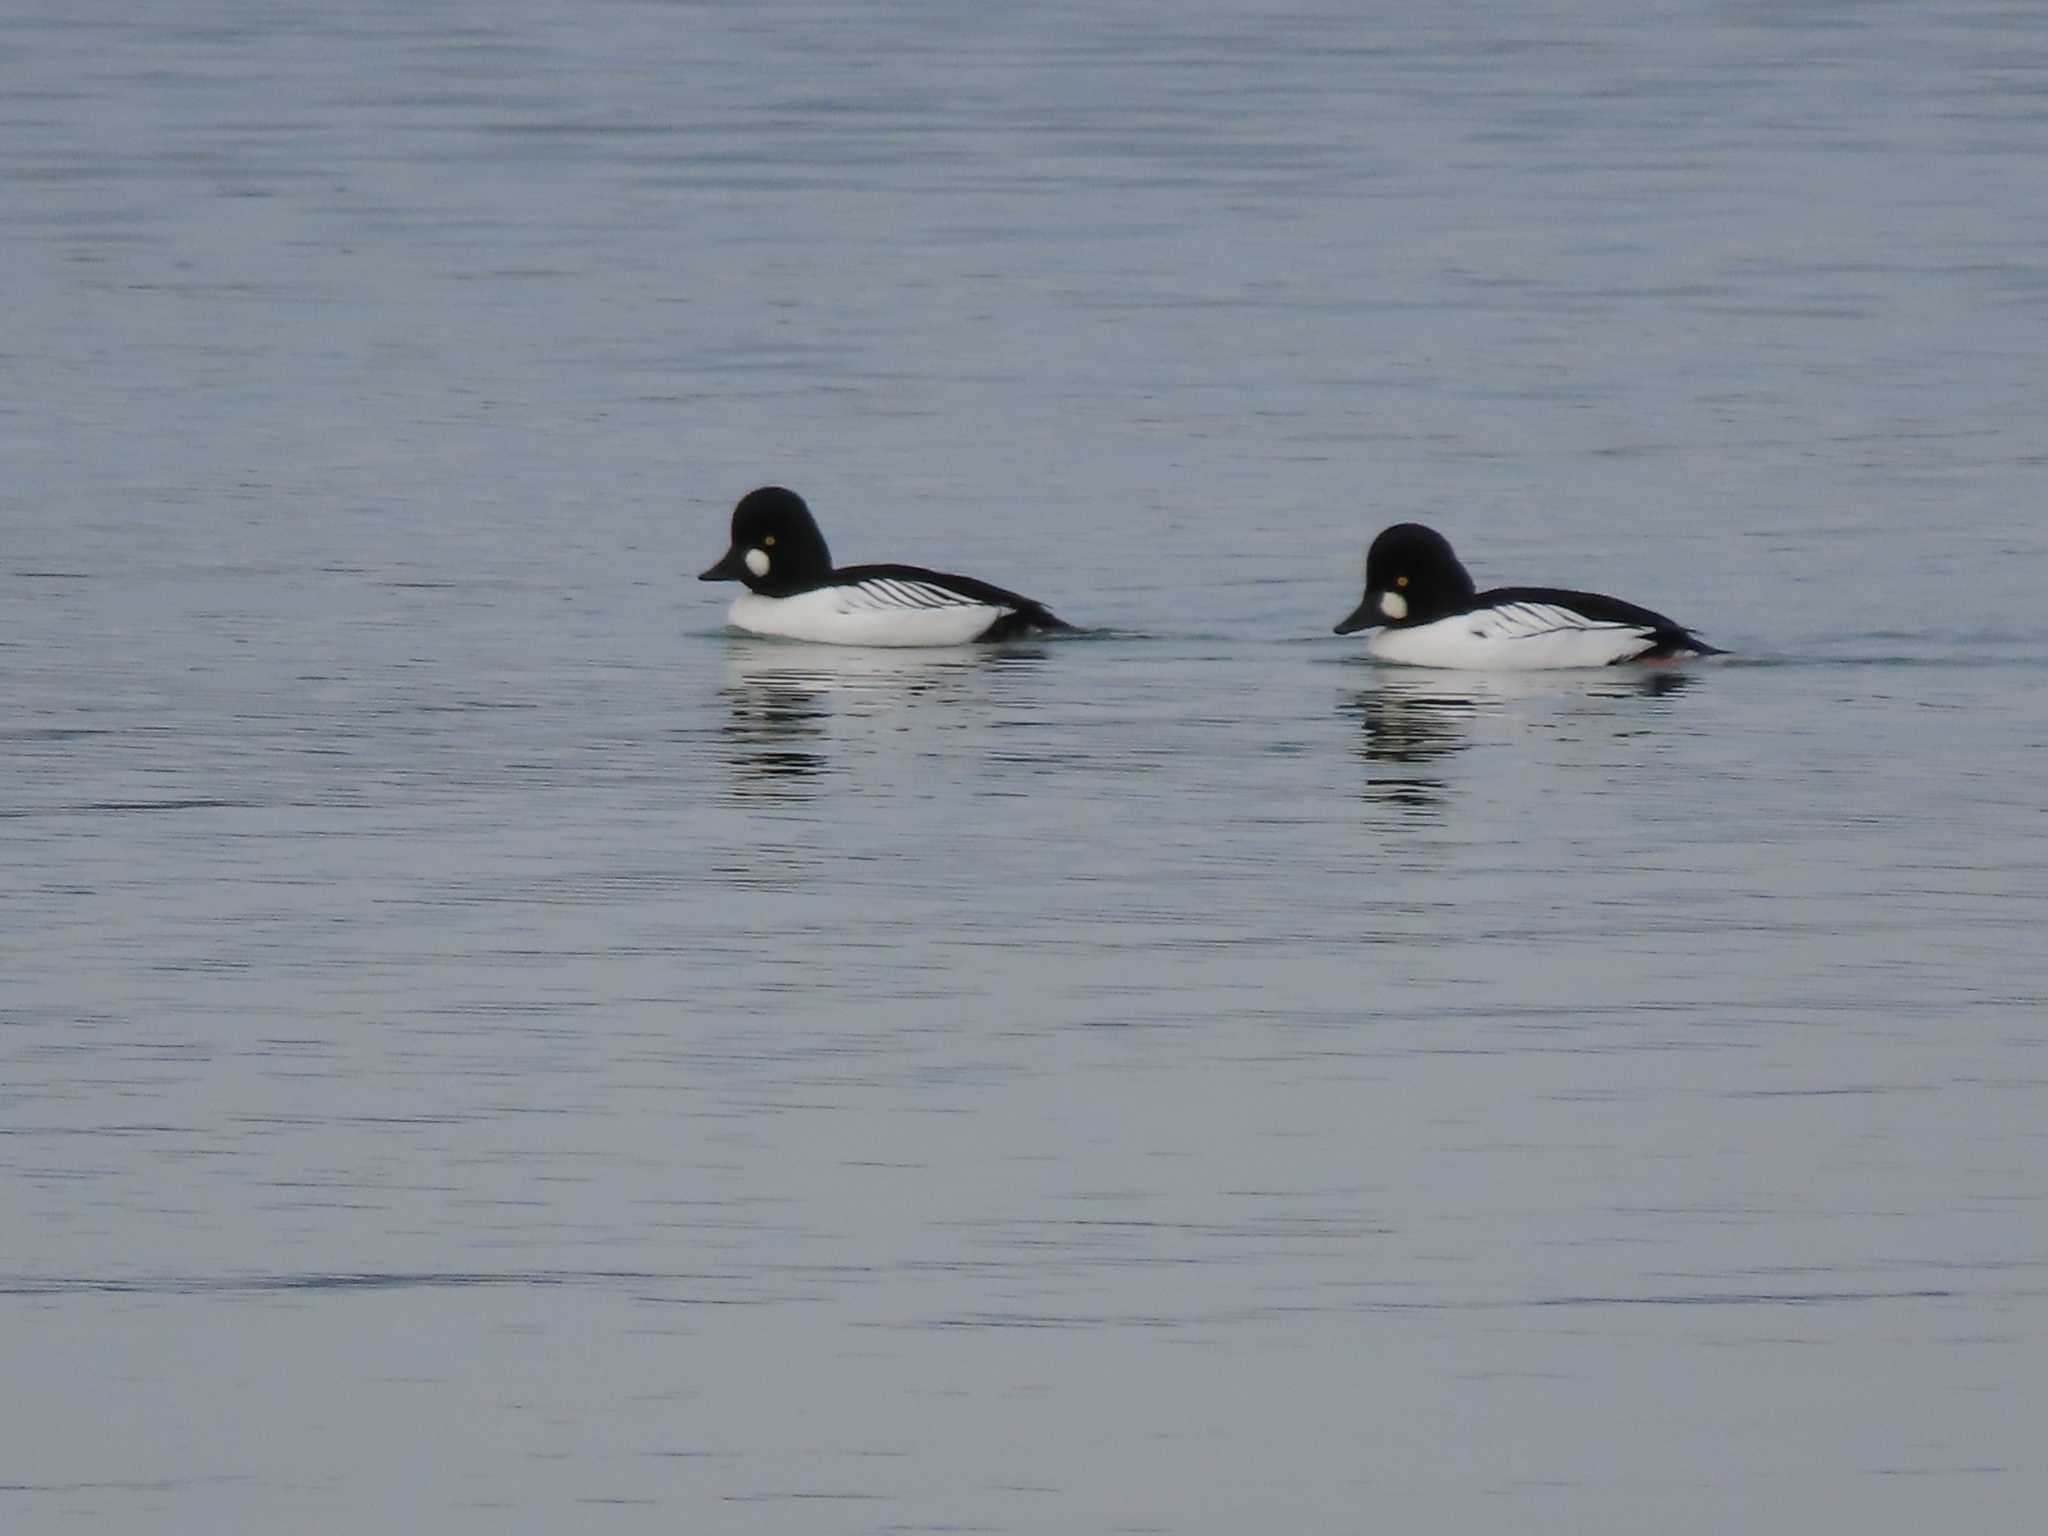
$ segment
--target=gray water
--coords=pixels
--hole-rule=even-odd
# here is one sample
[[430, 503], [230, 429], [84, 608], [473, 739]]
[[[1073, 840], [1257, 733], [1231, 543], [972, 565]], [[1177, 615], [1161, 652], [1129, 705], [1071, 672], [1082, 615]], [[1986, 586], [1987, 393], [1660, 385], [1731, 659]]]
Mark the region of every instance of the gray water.
[[[2048, 961], [2048, 623], [2041, 416], [2048, 323], [2048, 11], [2022, 4], [1061, 5], [19, 4], [0, 25], [0, 1360], [0, 1526], [10, 1531], [2025, 1531], [2048, 1505]], [[1739, 655], [1677, 671], [1490, 678], [1381, 669], [1337, 637], [1371, 533], [1408, 517], [1444, 528], [1482, 581], [1589, 585], [1668, 611]], [[915, 560], [1027, 590], [1093, 633], [985, 653], [870, 655], [731, 638], [708, 565], [739, 493], [772, 480], [806, 492], [842, 560]]]

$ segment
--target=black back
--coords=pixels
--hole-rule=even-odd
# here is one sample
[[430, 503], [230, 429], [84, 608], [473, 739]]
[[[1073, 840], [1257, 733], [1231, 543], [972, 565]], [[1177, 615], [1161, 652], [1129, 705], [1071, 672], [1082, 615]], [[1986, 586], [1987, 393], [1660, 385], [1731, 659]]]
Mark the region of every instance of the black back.
[[1625, 625], [1649, 631], [1654, 644], [1632, 660], [1657, 659], [1689, 652], [1705, 655], [1722, 654], [1719, 649], [1708, 644], [1680, 624], [1652, 610], [1607, 595], [1544, 587], [1507, 587], [1476, 594], [1472, 607], [1492, 607], [1518, 603], [1549, 605], [1568, 609], [1594, 622]]
[[829, 585], [855, 585], [871, 579], [929, 583], [956, 592], [975, 601], [1007, 610], [982, 637], [986, 639], [1001, 639], [1028, 632], [1065, 630], [1073, 628], [1037, 601], [978, 579], [903, 564], [877, 564], [846, 568], [832, 573]]

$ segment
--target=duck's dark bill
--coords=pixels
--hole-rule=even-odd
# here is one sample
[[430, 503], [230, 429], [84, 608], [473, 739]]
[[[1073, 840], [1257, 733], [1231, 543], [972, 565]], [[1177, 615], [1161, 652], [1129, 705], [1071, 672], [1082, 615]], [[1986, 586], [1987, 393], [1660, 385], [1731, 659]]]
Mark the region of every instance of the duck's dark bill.
[[706, 581], [741, 580], [745, 574], [744, 555], [738, 547], [734, 546], [715, 564], [701, 573], [699, 580]]
[[1360, 630], [1385, 624], [1372, 597], [1368, 596], [1351, 614], [1334, 627], [1334, 633], [1341, 635], [1351, 634]]

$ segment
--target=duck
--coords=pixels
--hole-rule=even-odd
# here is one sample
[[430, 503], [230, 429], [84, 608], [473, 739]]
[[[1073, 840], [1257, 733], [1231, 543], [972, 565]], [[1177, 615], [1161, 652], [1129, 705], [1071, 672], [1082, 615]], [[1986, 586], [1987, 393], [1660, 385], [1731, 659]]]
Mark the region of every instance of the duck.
[[1387, 662], [1448, 669], [1523, 670], [1599, 667], [1634, 662], [1669, 662], [1725, 653], [1679, 623], [1655, 611], [1606, 595], [1551, 587], [1506, 587], [1480, 592], [1445, 536], [1420, 523], [1401, 523], [1385, 529], [1373, 540], [1366, 558], [1364, 595], [1355, 610], [1333, 628], [1341, 636], [1372, 628], [1367, 653]]
[[879, 647], [953, 646], [1073, 630], [1040, 602], [980, 580], [909, 565], [883, 564], [835, 568], [825, 540], [804, 498], [782, 486], [765, 486], [746, 493], [733, 509], [729, 551], [699, 577], [705, 581], [738, 581], [747, 588], [729, 607], [729, 625], [746, 633], [819, 643]]

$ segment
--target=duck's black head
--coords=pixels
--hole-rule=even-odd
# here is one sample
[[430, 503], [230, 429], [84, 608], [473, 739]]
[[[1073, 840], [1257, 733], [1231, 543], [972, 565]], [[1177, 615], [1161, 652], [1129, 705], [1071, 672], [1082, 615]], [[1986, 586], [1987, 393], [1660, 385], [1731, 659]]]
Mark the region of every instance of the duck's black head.
[[804, 500], [792, 491], [773, 486], [756, 489], [741, 499], [732, 515], [730, 548], [718, 562], [700, 575], [702, 581], [738, 580], [761, 595], [781, 596], [807, 589], [824, 580], [833, 570], [830, 552]]
[[1386, 528], [1373, 542], [1366, 558], [1364, 596], [1355, 611], [1334, 628], [1339, 635], [1375, 626], [1396, 626], [1428, 623], [1464, 609], [1475, 595], [1475, 585], [1443, 536], [1421, 524], [1405, 523]]

